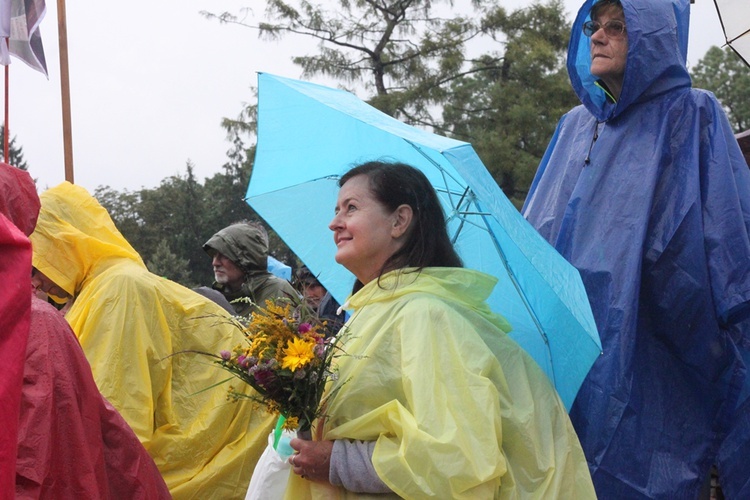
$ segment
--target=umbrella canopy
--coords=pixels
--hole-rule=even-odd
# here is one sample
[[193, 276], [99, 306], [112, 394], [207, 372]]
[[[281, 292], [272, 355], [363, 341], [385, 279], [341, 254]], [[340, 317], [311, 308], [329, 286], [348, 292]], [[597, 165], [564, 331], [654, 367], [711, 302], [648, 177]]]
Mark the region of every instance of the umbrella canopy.
[[348, 92], [268, 74], [259, 74], [258, 139], [255, 161], [246, 200], [274, 229], [340, 303], [344, 303], [356, 279], [334, 260], [336, 249], [328, 225], [333, 217], [338, 190], [337, 179], [355, 164], [371, 160], [394, 160], [412, 165], [423, 171], [439, 194], [447, 217], [448, 231], [465, 266], [496, 276], [499, 281], [488, 301], [491, 308], [508, 319], [513, 327], [511, 335], [539, 364], [551, 379], [567, 408], [571, 405], [582, 381], [602, 349], [586, 294], [577, 270], [564, 260], [524, 219], [499, 188], [470, 144], [430, 133], [407, 125], [375, 109]]
[[744, 62], [750, 66], [750, 2], [747, 0], [714, 0], [728, 45], [742, 58]]
[[291, 282], [291, 267], [269, 255], [267, 259], [267, 270], [276, 276]]

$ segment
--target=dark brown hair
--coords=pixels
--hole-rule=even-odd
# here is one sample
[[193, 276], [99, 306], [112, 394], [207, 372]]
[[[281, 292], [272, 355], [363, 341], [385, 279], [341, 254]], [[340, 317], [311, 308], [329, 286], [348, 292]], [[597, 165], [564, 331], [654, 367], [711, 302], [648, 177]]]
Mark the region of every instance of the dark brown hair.
[[[379, 161], [371, 161], [354, 167], [341, 177], [338, 183], [340, 187], [353, 177], [361, 175], [367, 176], [373, 197], [391, 212], [403, 204], [410, 206], [413, 212], [413, 220], [404, 245], [385, 262], [379, 274], [392, 270], [407, 267], [414, 267], [420, 270], [425, 267], [463, 267], [462, 261], [456, 252], [448, 235], [444, 213], [436, 192], [425, 175], [420, 170], [403, 163]], [[358, 281], [354, 288], [355, 292], [363, 286]]]

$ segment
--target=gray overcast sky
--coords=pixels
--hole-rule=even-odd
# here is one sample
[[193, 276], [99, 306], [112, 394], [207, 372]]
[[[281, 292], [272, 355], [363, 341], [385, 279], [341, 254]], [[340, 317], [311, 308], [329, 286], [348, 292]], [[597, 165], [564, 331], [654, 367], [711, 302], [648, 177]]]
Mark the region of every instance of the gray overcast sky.
[[[66, 3], [72, 114], [75, 182], [92, 191], [99, 185], [108, 185], [117, 190], [153, 187], [169, 175], [184, 174], [187, 160], [193, 161], [198, 178], [202, 180], [221, 170], [230, 146], [220, 125], [222, 117], [236, 117], [244, 103], [254, 100], [250, 87], [256, 85], [256, 72], [267, 72], [298, 79], [301, 71], [290, 62], [291, 56], [314, 53], [310, 39], [289, 38], [281, 42], [259, 41], [254, 30], [208, 20], [198, 14], [202, 10], [239, 12], [240, 7], [262, 4], [245, 0], [132, 0], [128, 2], [103, 2], [99, 0], [80, 0]], [[47, 13], [41, 27], [50, 80], [15, 58], [10, 67], [10, 131], [20, 145], [40, 191], [64, 181], [64, 170], [56, 2], [47, 0]], [[722, 29], [712, 0], [697, 0], [692, 9], [688, 63], [695, 65], [711, 45], [724, 45]], [[571, 21], [583, 0], [564, 0]], [[509, 10], [532, 3], [528, 0], [509, 0], [504, 3]]]

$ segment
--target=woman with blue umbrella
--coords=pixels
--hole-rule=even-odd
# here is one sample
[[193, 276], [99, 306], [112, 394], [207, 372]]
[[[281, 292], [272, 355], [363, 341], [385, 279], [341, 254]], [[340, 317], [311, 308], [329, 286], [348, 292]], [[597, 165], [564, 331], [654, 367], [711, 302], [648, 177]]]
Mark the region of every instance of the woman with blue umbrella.
[[445, 498], [595, 498], [594, 490], [582, 451], [560, 399], [536, 363], [506, 334], [511, 325], [490, 310], [485, 301], [497, 279], [463, 267], [445, 230], [445, 218], [435, 191], [423, 173], [405, 164], [370, 162], [353, 168], [342, 177], [334, 217], [330, 225], [337, 248], [336, 259], [357, 277], [354, 292], [345, 306], [354, 312], [342, 331], [346, 355], [338, 358], [338, 379], [331, 384], [325, 414], [313, 428], [314, 441], [295, 439], [290, 442], [296, 452], [289, 460], [293, 468], [286, 491], [286, 498], [332, 497], [376, 492], [410, 498], [437, 496]]

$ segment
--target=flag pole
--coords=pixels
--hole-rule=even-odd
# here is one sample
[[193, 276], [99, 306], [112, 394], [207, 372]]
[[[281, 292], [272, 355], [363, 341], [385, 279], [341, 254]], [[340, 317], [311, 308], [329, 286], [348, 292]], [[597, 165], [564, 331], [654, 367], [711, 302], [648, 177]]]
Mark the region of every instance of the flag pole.
[[57, 0], [58, 20], [58, 30], [61, 86], [63, 125], [64, 159], [65, 169], [65, 180], [74, 183], [73, 155], [72, 148], [72, 136], [71, 113], [70, 90], [68, 60], [65, 0]]

